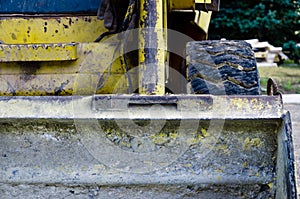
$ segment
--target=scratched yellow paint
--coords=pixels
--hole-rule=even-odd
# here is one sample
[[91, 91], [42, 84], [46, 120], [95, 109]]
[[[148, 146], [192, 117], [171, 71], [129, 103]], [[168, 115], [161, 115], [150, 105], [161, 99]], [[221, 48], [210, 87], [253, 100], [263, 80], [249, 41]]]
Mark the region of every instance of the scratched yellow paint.
[[62, 17], [64, 16], [56, 17], [53, 16], [49, 17], [2, 17], [0, 20], [0, 40], [7, 44], [19, 44], [42, 43], [60, 43], [83, 42], [89, 42], [93, 41], [102, 33], [106, 31], [103, 20], [99, 20], [94, 16], [82, 16]]
[[252, 147], [260, 147], [262, 146], [262, 142], [260, 138], [251, 138], [247, 137], [244, 141], [243, 145], [243, 149], [246, 150], [251, 150]]
[[[21, 61], [0, 62], [0, 71], [1, 75], [0, 82], [0, 95], [63, 95], [105, 93], [127, 93], [128, 85], [128, 80], [126, 75], [124, 75], [125, 69], [120, 66], [118, 55], [114, 55], [115, 48], [118, 43], [78, 43], [76, 46], [77, 56], [77, 60], [59, 61], [33, 61], [19, 62]], [[135, 72], [130, 72], [133, 87], [137, 89], [137, 80]]]
[[70, 43], [72, 44], [17, 44], [9, 45], [1, 44], [0, 47], [0, 62], [4, 62], [25, 61], [57, 61], [76, 60], [77, 58], [77, 48], [75, 43]]
[[[140, 8], [140, 20], [139, 25], [140, 23], [139, 46], [139, 90], [140, 94], [144, 94], [151, 95], [156, 94], [160, 95], [161, 94], [165, 94], [165, 61], [166, 55], [164, 49], [166, 49], [165, 43], [166, 39], [164, 36], [164, 32], [162, 31], [164, 27], [165, 21], [163, 12], [164, 8], [163, 1], [157, 1], [156, 5], [155, 10], [148, 10], [146, 2], [143, 0], [140, 3], [141, 7]], [[157, 44], [157, 50], [155, 55], [155, 63], [150, 63], [156, 65], [156, 69], [154, 74], [146, 74], [147, 67], [151, 66], [147, 63], [146, 56], [145, 48], [149, 48], [150, 41], [148, 35], [153, 31], [157, 37], [151, 42]], [[145, 22], [145, 20], [153, 20], [147, 18], [152, 17], [154, 13], [156, 16], [156, 22], [153, 27], [147, 27], [148, 22]], [[155, 84], [154, 89], [148, 89], [149, 84]], [[151, 30], [147, 29], [150, 28]]]
[[245, 99], [241, 98], [233, 98], [235, 99], [231, 99], [230, 102], [230, 106], [233, 107], [238, 108], [236, 109], [241, 109], [246, 105], [248, 105], [249, 101], [248, 103], [248, 99], [244, 98]]

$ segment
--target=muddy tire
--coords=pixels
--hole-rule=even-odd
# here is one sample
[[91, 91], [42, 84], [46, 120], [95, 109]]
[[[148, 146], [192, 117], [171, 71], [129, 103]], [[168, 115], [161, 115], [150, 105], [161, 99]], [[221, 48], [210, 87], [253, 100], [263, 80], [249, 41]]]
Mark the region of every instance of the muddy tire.
[[228, 95], [261, 95], [259, 77], [255, 57], [250, 44], [243, 41], [221, 41], [197, 41], [189, 42], [186, 49], [187, 77], [190, 84], [191, 92], [199, 94]]

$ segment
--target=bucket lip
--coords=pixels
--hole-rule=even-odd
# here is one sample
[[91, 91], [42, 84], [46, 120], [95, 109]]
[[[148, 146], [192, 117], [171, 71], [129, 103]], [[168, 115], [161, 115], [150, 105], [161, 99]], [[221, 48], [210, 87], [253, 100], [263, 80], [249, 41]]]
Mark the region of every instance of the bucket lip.
[[[248, 95], [226, 96], [180, 94], [178, 95], [141, 95], [135, 94], [131, 95], [121, 94], [109, 94], [105, 95], [81, 96], [22, 96], [0, 97], [0, 119], [14, 118], [19, 119], [68, 119], [72, 120], [77, 119], [164, 119], [177, 120], [188, 119], [192, 120], [209, 119], [281, 119], [285, 113], [283, 109], [283, 104], [281, 96], [252, 96]], [[154, 112], [149, 116], [149, 109]], [[130, 118], [128, 118], [129, 111], [131, 111]], [[160, 114], [164, 111], [166, 114]]]

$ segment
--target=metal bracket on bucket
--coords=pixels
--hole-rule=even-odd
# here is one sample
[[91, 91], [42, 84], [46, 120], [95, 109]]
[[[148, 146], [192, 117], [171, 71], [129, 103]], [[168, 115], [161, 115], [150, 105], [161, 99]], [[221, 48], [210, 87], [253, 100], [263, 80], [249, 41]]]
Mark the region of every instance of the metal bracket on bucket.
[[[199, 118], [203, 119], [226, 118], [232, 119], [269, 118], [277, 118], [282, 116], [282, 99], [277, 96], [223, 96], [201, 95], [170, 95], [154, 96], [132, 95], [98, 95], [93, 97], [92, 108], [96, 115], [111, 112], [117, 117], [122, 117], [122, 112], [127, 112], [130, 110], [137, 112], [134, 117], [139, 118], [143, 118], [143, 113], [152, 107], [153, 112], [156, 108], [157, 114], [154, 114], [147, 119], [158, 119], [163, 116], [161, 115], [162, 107], [168, 111], [167, 118], [172, 119], [195, 119]], [[179, 113], [185, 113], [185, 117], [181, 117]]]

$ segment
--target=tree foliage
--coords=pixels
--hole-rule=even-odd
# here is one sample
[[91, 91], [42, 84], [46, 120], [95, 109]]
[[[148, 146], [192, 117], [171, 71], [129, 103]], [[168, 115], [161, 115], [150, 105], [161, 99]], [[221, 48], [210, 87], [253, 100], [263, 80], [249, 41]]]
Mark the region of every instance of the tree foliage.
[[233, 39], [249, 39], [256, 38], [262, 41], [267, 41], [273, 45], [278, 46], [283, 46], [284, 43], [291, 41], [300, 42], [300, 35], [296, 32], [300, 30], [300, 0], [253, 0], [249, 1], [243, 0], [221, 0], [220, 11], [213, 15], [209, 33], [212, 39], [220, 38]]

